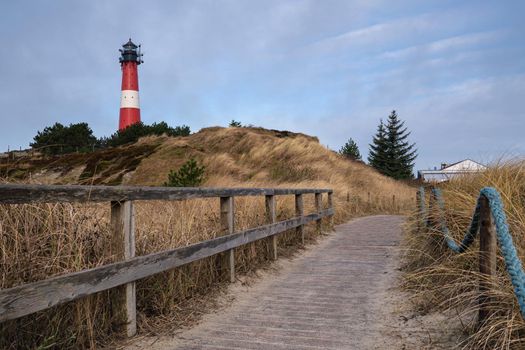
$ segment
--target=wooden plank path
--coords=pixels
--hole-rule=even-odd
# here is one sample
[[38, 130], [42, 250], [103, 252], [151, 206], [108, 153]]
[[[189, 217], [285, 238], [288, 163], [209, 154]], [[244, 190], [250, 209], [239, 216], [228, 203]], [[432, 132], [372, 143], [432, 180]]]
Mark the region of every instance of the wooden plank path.
[[397, 264], [397, 246], [400, 240], [403, 218], [399, 216], [373, 216], [358, 219], [336, 227], [336, 231], [304, 254], [284, 264], [284, 268], [275, 276], [264, 278], [246, 293], [238, 293], [232, 305], [204, 318], [200, 324], [173, 337], [162, 337], [151, 341], [145, 340], [133, 345], [128, 349], [297, 349], [301, 350], [332, 349], [389, 349], [388, 339], [380, 339], [384, 329], [385, 305], [385, 297], [395, 282], [394, 268]]

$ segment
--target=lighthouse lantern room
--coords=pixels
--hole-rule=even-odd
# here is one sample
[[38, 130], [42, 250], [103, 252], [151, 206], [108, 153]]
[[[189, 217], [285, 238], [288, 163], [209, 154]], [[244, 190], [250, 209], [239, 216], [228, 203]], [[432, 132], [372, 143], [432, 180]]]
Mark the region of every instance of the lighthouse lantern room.
[[128, 42], [123, 45], [123, 49], [119, 50], [121, 54], [119, 61], [121, 65], [122, 75], [121, 97], [119, 125], [119, 130], [122, 130], [129, 126], [140, 122], [140, 110], [138, 80], [138, 71], [137, 67], [143, 62], [142, 58], [141, 47], [133, 43], [130, 38]]

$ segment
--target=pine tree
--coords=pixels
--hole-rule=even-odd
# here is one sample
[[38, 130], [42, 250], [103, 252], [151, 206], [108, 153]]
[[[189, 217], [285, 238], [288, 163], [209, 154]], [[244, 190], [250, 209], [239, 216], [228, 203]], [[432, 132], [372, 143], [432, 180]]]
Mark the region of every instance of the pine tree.
[[232, 120], [229, 125], [229, 127], [242, 127], [242, 126], [241, 122], [234, 120]]
[[340, 154], [350, 159], [355, 160], [361, 160], [361, 155], [358, 147], [354, 140], [351, 137], [339, 151]]
[[384, 124], [381, 118], [381, 120], [376, 133], [371, 144], [368, 146], [370, 147], [368, 159], [369, 165], [370, 165], [382, 173], [386, 163], [387, 155], [387, 151], [386, 132]]
[[404, 122], [400, 121], [394, 109], [389, 117], [387, 127], [387, 147], [388, 151], [387, 174], [388, 175], [396, 179], [409, 179], [413, 177], [413, 171], [414, 161], [417, 156], [417, 150], [414, 143], [410, 144], [407, 140], [410, 134], [404, 126]]
[[373, 138], [373, 144], [370, 145], [370, 150], [369, 163], [380, 172], [396, 179], [409, 179], [413, 177], [413, 171], [414, 161], [417, 156], [417, 150], [414, 143], [410, 144], [407, 140], [410, 134], [404, 126], [404, 122], [400, 121], [394, 109], [389, 116], [386, 128], [381, 120], [377, 135]]
[[199, 166], [197, 162], [193, 157], [185, 163], [176, 171], [172, 169], [168, 175], [168, 181], [163, 186], [176, 187], [196, 187], [202, 184], [204, 180], [205, 166]]

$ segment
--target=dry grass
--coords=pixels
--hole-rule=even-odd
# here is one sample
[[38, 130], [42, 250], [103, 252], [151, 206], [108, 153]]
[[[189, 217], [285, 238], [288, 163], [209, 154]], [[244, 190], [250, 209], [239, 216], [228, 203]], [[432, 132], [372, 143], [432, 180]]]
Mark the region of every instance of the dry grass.
[[[452, 253], [445, 244], [440, 233], [436, 231], [418, 230], [417, 213], [414, 213], [407, 225], [407, 232], [405, 264], [406, 275], [405, 286], [414, 292], [414, 298], [423, 312], [429, 312], [435, 310], [453, 310], [464, 322], [465, 340], [456, 347], [464, 349], [523, 349], [525, 345], [525, 323], [520, 314], [518, 305], [499, 249], [497, 275], [491, 282], [493, 302], [489, 306], [493, 312], [491, 318], [479, 328], [477, 324], [478, 302], [478, 283], [480, 279], [478, 259], [479, 242], [475, 243], [468, 252], [461, 254]], [[480, 174], [468, 176], [452, 181], [442, 186], [446, 206], [445, 216], [452, 236], [459, 242], [467, 229], [481, 188], [488, 186], [495, 187], [501, 193], [509, 225], [520, 257], [524, 262], [525, 252], [525, 242], [523, 238], [525, 229], [525, 161], [514, 161], [499, 164]]]
[[[202, 131], [187, 138], [142, 139], [139, 144], [159, 144], [154, 153], [142, 159], [135, 171], [121, 176], [126, 184], [158, 185], [164, 181], [167, 173], [190, 156], [197, 156], [207, 167], [207, 186], [234, 187], [309, 187], [334, 189], [335, 222], [340, 223], [353, 217], [371, 213], [393, 213], [406, 212], [414, 206], [413, 189], [378, 174], [363, 164], [349, 161], [320, 145], [315, 138], [303, 135], [244, 128], [215, 128]], [[109, 253], [109, 203], [96, 204], [52, 204], [0, 205], [0, 288], [6, 288], [112, 262], [113, 258]], [[42, 349], [95, 348], [115, 342], [111, 311], [111, 292], [102, 292], [89, 297], [12, 321], [0, 324], [0, 349], [38, 348]], [[139, 281], [137, 285], [137, 300], [139, 316], [139, 330], [142, 334], [177, 328], [195, 321], [209, 305], [205, 300], [226, 285], [227, 278], [222, 257], [216, 256]], [[219, 199], [195, 199], [178, 202], [136, 202], [136, 242], [137, 256], [182, 246], [219, 236]], [[264, 197], [240, 197], [235, 200], [236, 230], [254, 227], [264, 223]], [[236, 250], [236, 270], [242, 274], [269, 264], [269, 245], [263, 240]], [[278, 220], [294, 217], [294, 196], [278, 196], [277, 201]], [[279, 236], [280, 254], [293, 252], [301, 245], [294, 231]], [[39, 176], [33, 176], [31, 181], [56, 182], [57, 176], [48, 177], [54, 170], [50, 168], [41, 171]], [[313, 194], [305, 198], [305, 213], [314, 212]], [[316, 234], [312, 227], [307, 227], [307, 242], [315, 242]], [[83, 173], [72, 167], [71, 173]], [[62, 177], [72, 179], [70, 172]]]

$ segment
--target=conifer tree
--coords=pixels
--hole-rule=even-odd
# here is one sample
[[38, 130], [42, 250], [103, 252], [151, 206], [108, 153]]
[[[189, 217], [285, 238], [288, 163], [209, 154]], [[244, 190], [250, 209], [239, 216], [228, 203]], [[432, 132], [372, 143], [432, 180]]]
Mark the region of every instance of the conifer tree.
[[386, 140], [386, 133], [384, 123], [381, 119], [375, 135], [373, 138], [372, 143], [368, 146], [370, 147], [369, 152], [368, 161], [370, 165], [382, 173], [385, 166], [387, 157]]
[[204, 180], [205, 169], [204, 165], [200, 166], [194, 158], [190, 158], [187, 162], [182, 165], [178, 170], [171, 170], [168, 176], [168, 181], [164, 183], [164, 186], [175, 187], [196, 187], [201, 185]]
[[354, 140], [351, 137], [345, 144], [339, 151], [340, 154], [350, 159], [355, 160], [361, 160], [361, 155], [358, 147]]
[[414, 143], [410, 144], [407, 140], [410, 134], [404, 126], [404, 122], [400, 121], [394, 109], [389, 116], [386, 127], [386, 129], [382, 121], [381, 121], [376, 135], [370, 147], [369, 163], [380, 172], [396, 179], [409, 179], [413, 177], [413, 171], [414, 161], [417, 156], [417, 150]]
[[234, 120], [232, 120], [229, 125], [229, 127], [242, 127], [242, 126], [241, 122]]

